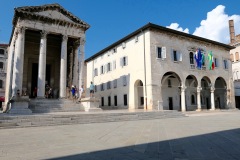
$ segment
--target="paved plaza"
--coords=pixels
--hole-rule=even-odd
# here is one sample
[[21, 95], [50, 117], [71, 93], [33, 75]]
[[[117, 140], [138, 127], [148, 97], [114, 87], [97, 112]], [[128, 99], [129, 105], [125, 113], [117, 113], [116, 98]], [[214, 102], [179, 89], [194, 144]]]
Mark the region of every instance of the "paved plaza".
[[187, 113], [187, 117], [149, 120], [127, 121], [103, 123], [82, 124], [36, 127], [5, 129], [0, 129], [0, 160], [6, 160], [23, 159], [21, 160], [49, 159], [104, 160], [194, 160], [235, 160], [240, 159], [240, 110], [234, 110], [236, 111], [216, 112], [207, 113], [199, 112]]

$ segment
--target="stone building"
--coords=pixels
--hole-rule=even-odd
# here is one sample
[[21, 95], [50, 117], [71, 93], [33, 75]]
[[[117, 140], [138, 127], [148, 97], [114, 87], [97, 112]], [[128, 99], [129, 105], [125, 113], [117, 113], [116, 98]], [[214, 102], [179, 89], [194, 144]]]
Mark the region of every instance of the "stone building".
[[230, 45], [236, 47], [230, 51], [230, 55], [232, 63], [233, 78], [234, 84], [235, 95], [236, 107], [239, 108], [240, 108], [240, 59], [239, 55], [240, 51], [240, 34], [236, 35], [235, 34], [234, 25], [234, 21], [232, 20], [229, 21], [230, 40]]
[[53, 90], [53, 96], [56, 98], [65, 98], [67, 93], [66, 94], [67, 87], [73, 84], [77, 86], [83, 83], [82, 73], [84, 64], [82, 60], [84, 59], [85, 32], [90, 26], [86, 23], [62, 7], [58, 4], [46, 4], [48, 5], [19, 7], [15, 9], [12, 32], [10, 40], [8, 65], [6, 89], [6, 101], [8, 102], [10, 98], [19, 94], [20, 96], [27, 95], [31, 98], [36, 96], [34, 93], [35, 87], [37, 90], [37, 98], [45, 98], [45, 87], [50, 85]]
[[[95, 84], [95, 97], [100, 98], [102, 108], [120, 108], [136, 109], [140, 108], [151, 109], [178, 110], [184, 111], [189, 110], [213, 109], [220, 108], [218, 109], [235, 108], [234, 94], [232, 76], [232, 69], [230, 63], [229, 51], [234, 47], [214, 41], [188, 34], [149, 23], [85, 60], [87, 67], [87, 84], [89, 85], [91, 81]], [[200, 66], [196, 67], [196, 61], [200, 58], [195, 57], [201, 55], [201, 67], [199, 60], [198, 62]], [[207, 60], [209, 55], [211, 61]], [[215, 69], [213, 65], [215, 62]]]
[[9, 44], [0, 44], [0, 109], [2, 106], [2, 102], [6, 101], [5, 100], [5, 89], [6, 79], [7, 65], [8, 51], [7, 53], [8, 45]]

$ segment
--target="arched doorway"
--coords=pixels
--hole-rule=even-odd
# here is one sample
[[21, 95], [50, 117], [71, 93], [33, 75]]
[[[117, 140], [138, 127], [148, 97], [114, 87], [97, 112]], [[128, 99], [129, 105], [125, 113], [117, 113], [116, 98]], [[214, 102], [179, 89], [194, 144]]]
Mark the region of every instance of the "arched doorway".
[[225, 105], [226, 107], [227, 97], [227, 86], [225, 81], [222, 77], [218, 77], [215, 82], [215, 90], [214, 94], [215, 106], [216, 109], [222, 109], [226, 108]]
[[201, 109], [211, 109], [211, 94], [210, 92], [211, 88], [211, 84], [212, 86], [210, 79], [208, 77], [204, 76], [201, 80], [201, 89], [202, 87], [201, 94]]
[[165, 110], [181, 110], [181, 100], [180, 102], [181, 96], [180, 98], [181, 92], [181, 80], [179, 76], [174, 72], [168, 72], [164, 74], [161, 81], [161, 88], [163, 108]]
[[196, 77], [192, 75], [188, 75], [186, 78], [185, 83], [186, 89], [185, 93], [186, 97], [185, 99], [186, 101], [185, 105], [186, 103], [186, 110], [196, 110], [197, 108], [197, 89], [198, 83]]
[[143, 82], [141, 80], [137, 80], [134, 85], [135, 95], [135, 104], [136, 108], [141, 109], [145, 108], [144, 107], [144, 101], [143, 86]]

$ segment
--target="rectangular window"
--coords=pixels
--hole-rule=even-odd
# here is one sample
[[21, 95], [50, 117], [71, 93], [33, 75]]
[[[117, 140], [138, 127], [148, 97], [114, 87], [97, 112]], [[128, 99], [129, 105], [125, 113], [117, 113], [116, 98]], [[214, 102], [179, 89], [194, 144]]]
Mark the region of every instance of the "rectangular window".
[[111, 71], [111, 67], [112, 69], [111, 64], [112, 63], [108, 63], [107, 66], [107, 72]]
[[102, 83], [101, 86], [101, 91], [104, 91], [104, 83]]
[[157, 47], [157, 58], [162, 58], [162, 48], [161, 47]]
[[105, 72], [103, 64], [100, 68], [101, 72], [101, 74], [104, 74], [104, 70]]
[[123, 81], [123, 86], [126, 86], [127, 84], [127, 77], [125, 76], [124, 75], [122, 79]]
[[124, 106], [127, 106], [128, 105], [127, 100], [127, 94], [124, 94]]
[[98, 76], [98, 69], [96, 67], [94, 70], [94, 76]]
[[117, 80], [116, 78], [113, 82], [114, 89], [115, 88], [117, 88]]
[[111, 106], [111, 96], [108, 96], [108, 106]]
[[181, 52], [176, 50], [172, 50], [172, 60], [175, 62], [182, 61], [182, 53]]
[[107, 89], [111, 89], [111, 81], [110, 81], [108, 82], [107, 83]]
[[114, 99], [114, 106], [117, 106], [117, 96], [115, 94]]
[[101, 97], [101, 106], [104, 106], [104, 97]]
[[5, 52], [4, 49], [0, 49], [0, 55], [4, 55]]
[[124, 42], [123, 41], [122, 46], [123, 49], [126, 48], [126, 43]]
[[128, 64], [128, 57], [126, 55], [124, 58], [123, 56], [120, 60], [120, 64], [123, 68], [123, 66], [127, 66]]
[[223, 61], [224, 65], [224, 69], [228, 69], [228, 63], [226, 59], [224, 60]]
[[175, 50], [173, 50], [173, 55], [174, 61], [178, 61], [177, 58], [177, 51]]
[[139, 37], [137, 36], [135, 36], [135, 42], [138, 42], [139, 41]]
[[218, 64], [218, 59], [216, 58], [214, 58], [214, 63], [215, 67], [219, 67]]
[[172, 87], [171, 82], [170, 78], [169, 80], [168, 78], [168, 87], [171, 88]]
[[3, 62], [0, 62], [0, 69], [3, 69]]
[[112, 52], [115, 53], [117, 52], [117, 49], [115, 48], [113, 48]]
[[0, 88], [3, 88], [3, 82], [4, 81], [0, 80]]

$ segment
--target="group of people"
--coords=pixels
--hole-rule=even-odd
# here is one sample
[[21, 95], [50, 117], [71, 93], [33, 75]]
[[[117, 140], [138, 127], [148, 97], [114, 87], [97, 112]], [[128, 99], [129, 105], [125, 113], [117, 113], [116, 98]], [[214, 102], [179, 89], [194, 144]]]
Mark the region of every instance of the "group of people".
[[73, 97], [71, 97], [73, 101], [80, 101], [82, 96], [83, 90], [83, 86], [80, 86], [79, 89], [75, 86], [77, 85], [72, 85], [71, 90], [71, 96]]

